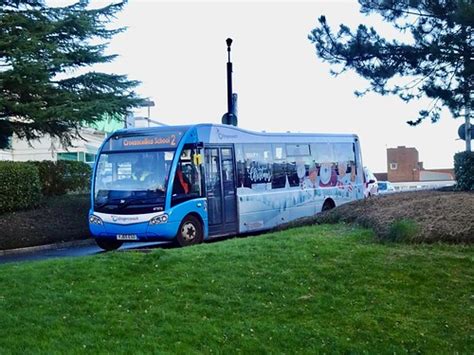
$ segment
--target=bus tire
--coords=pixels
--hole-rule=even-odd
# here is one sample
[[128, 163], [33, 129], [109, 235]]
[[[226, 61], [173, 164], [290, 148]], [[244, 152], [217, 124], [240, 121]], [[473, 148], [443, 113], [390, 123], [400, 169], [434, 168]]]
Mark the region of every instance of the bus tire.
[[321, 212], [322, 210], [322, 212], [330, 210], [334, 208], [335, 208], [335, 204], [333, 200], [331, 199], [326, 199], [324, 203], [323, 204]]
[[176, 237], [176, 241], [178, 245], [182, 247], [196, 244], [200, 244], [203, 240], [203, 228], [201, 223], [198, 218], [192, 215], [187, 215], [183, 220], [178, 230]]
[[109, 239], [105, 239], [97, 238], [96, 241], [97, 245], [102, 249], [106, 251], [110, 251], [115, 250], [121, 247], [123, 243], [122, 241], [115, 240]]

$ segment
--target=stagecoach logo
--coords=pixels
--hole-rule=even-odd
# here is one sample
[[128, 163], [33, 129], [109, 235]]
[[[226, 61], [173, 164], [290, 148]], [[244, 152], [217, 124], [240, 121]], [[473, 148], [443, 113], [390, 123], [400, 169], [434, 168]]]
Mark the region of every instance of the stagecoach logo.
[[236, 139], [237, 137], [237, 135], [235, 134], [231, 135], [222, 133], [218, 128], [216, 130], [218, 137], [220, 140], [227, 139]]
[[118, 216], [114, 216], [113, 214], [112, 219], [115, 222], [131, 222], [138, 221], [139, 219], [139, 218], [135, 216], [136, 217], [130, 217]]

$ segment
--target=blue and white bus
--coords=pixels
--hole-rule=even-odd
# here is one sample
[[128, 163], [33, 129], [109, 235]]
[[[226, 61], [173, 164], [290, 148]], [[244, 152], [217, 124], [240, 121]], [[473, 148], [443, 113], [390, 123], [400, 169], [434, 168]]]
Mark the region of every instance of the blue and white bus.
[[101, 249], [112, 250], [120, 247], [124, 241], [144, 241], [171, 240], [182, 246], [196, 244], [211, 238], [266, 230], [299, 218], [309, 216], [364, 196], [364, 176], [359, 141], [356, 135], [342, 134], [257, 133], [226, 125], [198, 124], [187, 126], [169, 126], [118, 130], [107, 138], [101, 148], [94, 168], [89, 219], [90, 230]]

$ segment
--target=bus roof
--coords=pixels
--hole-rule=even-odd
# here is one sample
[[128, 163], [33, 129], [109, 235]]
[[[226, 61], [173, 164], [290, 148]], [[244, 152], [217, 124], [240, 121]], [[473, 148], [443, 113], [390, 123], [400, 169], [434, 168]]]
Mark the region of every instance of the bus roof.
[[251, 142], [255, 143], [259, 142], [264, 143], [293, 142], [302, 142], [306, 139], [310, 139], [318, 138], [322, 141], [331, 141], [336, 138], [349, 141], [358, 140], [358, 136], [354, 134], [305, 133], [281, 132], [258, 132], [247, 130], [237, 127], [222, 124], [200, 123], [201, 124], [189, 125], [166, 126], [139, 128], [121, 129], [114, 132], [110, 137], [119, 136], [147, 136], [164, 132], [177, 131], [183, 133], [194, 131], [199, 138], [199, 140], [205, 143], [240, 143]]

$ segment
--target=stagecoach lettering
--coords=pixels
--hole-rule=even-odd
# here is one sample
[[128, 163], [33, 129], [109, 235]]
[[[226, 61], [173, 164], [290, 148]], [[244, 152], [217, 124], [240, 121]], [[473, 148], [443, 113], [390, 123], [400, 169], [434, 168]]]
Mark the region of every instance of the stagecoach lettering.
[[223, 133], [218, 129], [216, 129], [217, 134], [219, 139], [221, 140], [226, 139], [237, 139], [238, 137], [237, 135], [233, 134], [227, 134]]

